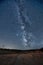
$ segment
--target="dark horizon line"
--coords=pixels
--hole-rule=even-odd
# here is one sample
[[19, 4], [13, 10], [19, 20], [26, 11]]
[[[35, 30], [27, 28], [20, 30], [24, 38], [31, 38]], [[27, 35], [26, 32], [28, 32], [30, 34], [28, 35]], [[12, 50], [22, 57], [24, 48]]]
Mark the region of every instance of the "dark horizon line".
[[39, 50], [43, 50], [43, 47], [38, 49], [37, 48], [35, 49], [14, 49], [4, 48], [0, 48], [0, 50], [4, 50], [15, 51], [32, 51]]

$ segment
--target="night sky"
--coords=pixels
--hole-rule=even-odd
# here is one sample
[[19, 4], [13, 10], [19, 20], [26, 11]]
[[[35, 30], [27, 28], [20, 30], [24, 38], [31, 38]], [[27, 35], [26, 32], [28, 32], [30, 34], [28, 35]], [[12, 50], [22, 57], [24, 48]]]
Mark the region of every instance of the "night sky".
[[18, 49], [33, 49], [42, 48], [43, 46], [43, 0], [24, 0], [24, 6], [23, 4], [24, 7], [23, 14], [20, 14], [20, 9], [19, 4], [20, 4], [19, 0], [0, 0], [0, 48], [2, 48], [3, 46], [3, 48]]

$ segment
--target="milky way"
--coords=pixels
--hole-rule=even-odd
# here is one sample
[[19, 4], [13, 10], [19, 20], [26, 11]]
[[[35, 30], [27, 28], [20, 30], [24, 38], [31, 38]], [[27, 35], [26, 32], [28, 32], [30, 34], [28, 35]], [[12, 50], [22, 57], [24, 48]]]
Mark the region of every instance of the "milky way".
[[12, 48], [16, 49], [14, 48], [19, 49], [34, 49], [32, 48], [36, 49], [34, 48], [39, 48], [43, 47], [43, 1], [41, 0], [0, 0], [0, 47], [8, 48]]
[[[31, 45], [31, 37], [29, 33], [31, 33], [30, 25], [31, 26], [31, 21], [29, 20], [29, 17], [27, 16], [27, 12], [25, 12], [24, 2], [25, 2], [24, 0], [16, 0], [16, 3], [17, 3], [17, 9], [18, 9], [18, 22], [21, 24], [22, 35], [21, 35], [21, 38], [22, 38], [22, 44], [24, 45], [24, 47], [27, 47], [28, 46], [29, 47]], [[19, 22], [19, 19], [20, 19], [20, 22]], [[25, 13], [24, 13], [25, 12]]]

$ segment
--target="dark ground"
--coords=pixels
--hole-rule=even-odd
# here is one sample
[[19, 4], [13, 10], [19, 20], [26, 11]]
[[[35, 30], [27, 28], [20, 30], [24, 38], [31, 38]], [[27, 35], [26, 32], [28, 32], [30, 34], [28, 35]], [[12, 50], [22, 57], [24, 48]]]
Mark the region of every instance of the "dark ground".
[[0, 49], [0, 65], [43, 65], [43, 50], [29, 50], [31, 51], [27, 50], [23, 51], [19, 50], [12, 50]]

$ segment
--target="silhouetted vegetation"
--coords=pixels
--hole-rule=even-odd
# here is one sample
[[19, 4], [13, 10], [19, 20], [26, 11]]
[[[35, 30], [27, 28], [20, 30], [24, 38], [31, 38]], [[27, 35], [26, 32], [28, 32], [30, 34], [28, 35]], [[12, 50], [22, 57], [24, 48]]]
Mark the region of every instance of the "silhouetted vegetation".
[[37, 49], [25, 50], [13, 49], [6, 49], [0, 48], [0, 54], [8, 54], [19, 53], [28, 53], [32, 52], [39, 51], [43, 52], [43, 48], [39, 49]]

